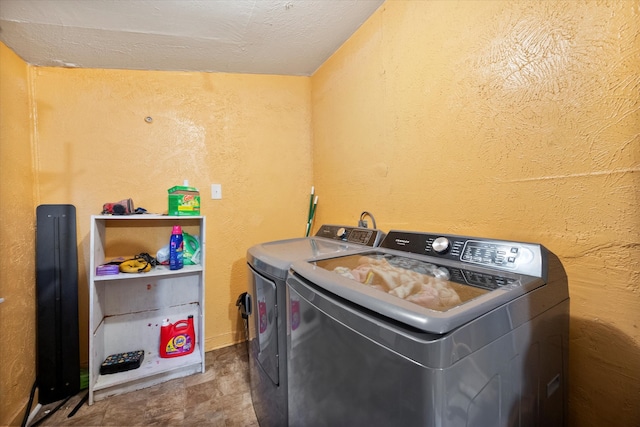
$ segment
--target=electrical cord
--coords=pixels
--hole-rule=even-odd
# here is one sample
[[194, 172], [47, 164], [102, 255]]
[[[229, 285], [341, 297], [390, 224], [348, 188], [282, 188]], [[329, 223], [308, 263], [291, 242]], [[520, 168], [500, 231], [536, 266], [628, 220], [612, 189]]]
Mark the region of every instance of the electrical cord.
[[21, 427], [26, 427], [30, 412], [33, 403], [36, 387], [37, 387], [37, 383], [35, 380], [31, 390], [29, 399], [25, 413], [21, 425]]
[[368, 228], [368, 225], [366, 220], [364, 220], [365, 216], [369, 216], [371, 219], [373, 223], [373, 228], [377, 230], [377, 227], [376, 222], [374, 217], [371, 213], [367, 211], [363, 211], [358, 222], [358, 226], [361, 227]]

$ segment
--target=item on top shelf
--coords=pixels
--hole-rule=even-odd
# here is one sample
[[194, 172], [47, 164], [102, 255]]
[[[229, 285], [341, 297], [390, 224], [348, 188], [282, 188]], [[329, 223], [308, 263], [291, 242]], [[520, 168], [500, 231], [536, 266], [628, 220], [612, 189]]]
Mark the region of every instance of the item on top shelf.
[[124, 199], [118, 202], [114, 203], [105, 203], [103, 206], [102, 214], [121, 215], [128, 215], [134, 213], [134, 205], [133, 201], [130, 197], [129, 199]]
[[101, 365], [100, 370], [100, 375], [111, 374], [139, 368], [144, 358], [144, 350], [138, 350], [129, 352], [114, 354], [108, 356]]
[[194, 216], [200, 215], [200, 196], [197, 188], [186, 186], [174, 186], [168, 190], [168, 215], [187, 216]]
[[183, 258], [184, 246], [182, 229], [180, 225], [175, 225], [172, 230], [172, 234], [170, 240], [170, 245], [169, 262], [170, 270], [178, 270], [183, 268], [184, 263]]
[[119, 264], [119, 270], [124, 273], [138, 273], [147, 272], [151, 270], [152, 266], [155, 266], [157, 263], [156, 259], [151, 256], [147, 253], [142, 253], [134, 256], [134, 258], [123, 261]]
[[187, 355], [193, 352], [196, 342], [193, 315], [189, 315], [186, 320], [181, 320], [172, 325], [168, 319], [164, 319], [161, 327], [160, 348], [160, 356], [164, 358], [169, 358]]
[[147, 210], [142, 207], [134, 208], [133, 200], [131, 198], [125, 199], [115, 203], [105, 203], [102, 210], [101, 214], [106, 215], [123, 215], [142, 214], [146, 214]]

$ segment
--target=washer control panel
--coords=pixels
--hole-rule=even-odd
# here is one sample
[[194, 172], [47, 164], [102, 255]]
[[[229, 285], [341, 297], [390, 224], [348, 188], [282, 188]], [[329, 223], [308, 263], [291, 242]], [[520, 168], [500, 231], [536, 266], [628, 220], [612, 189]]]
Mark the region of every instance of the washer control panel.
[[354, 227], [338, 225], [322, 225], [315, 236], [357, 244], [374, 247], [379, 246], [385, 235], [382, 231], [375, 229], [371, 229], [359, 227]]
[[468, 240], [463, 247], [460, 260], [474, 263], [501, 266], [509, 268], [516, 268], [518, 264], [527, 264], [533, 260], [534, 255], [531, 249], [521, 244], [504, 242], [504, 244], [491, 243], [475, 240]]
[[536, 244], [451, 235], [440, 235], [425, 233], [399, 231], [391, 230], [382, 242], [381, 247], [417, 254], [433, 256], [446, 259], [519, 273], [533, 275], [539, 277], [543, 277], [543, 257], [544, 253], [542, 245]]

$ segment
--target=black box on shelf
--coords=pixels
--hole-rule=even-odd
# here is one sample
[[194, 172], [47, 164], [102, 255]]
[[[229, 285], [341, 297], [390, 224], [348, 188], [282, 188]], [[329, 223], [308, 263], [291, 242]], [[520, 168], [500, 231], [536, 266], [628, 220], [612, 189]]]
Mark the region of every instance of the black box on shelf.
[[102, 364], [100, 368], [100, 373], [101, 375], [117, 373], [139, 368], [144, 358], [144, 350], [138, 350], [136, 351], [114, 354], [107, 357]]

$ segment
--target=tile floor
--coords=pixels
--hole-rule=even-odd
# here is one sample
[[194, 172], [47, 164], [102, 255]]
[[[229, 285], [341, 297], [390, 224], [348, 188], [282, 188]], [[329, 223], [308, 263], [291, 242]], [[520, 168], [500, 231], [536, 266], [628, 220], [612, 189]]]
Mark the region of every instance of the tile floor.
[[73, 417], [67, 417], [85, 395], [86, 390], [73, 397], [53, 415], [38, 423], [46, 411], [58, 406], [59, 402], [44, 406], [32, 420], [31, 425], [46, 426], [189, 426], [242, 427], [258, 426], [250, 396], [246, 343], [241, 343], [206, 353], [206, 368], [205, 373], [177, 379], [149, 388], [101, 400], [90, 406], [85, 403]]

